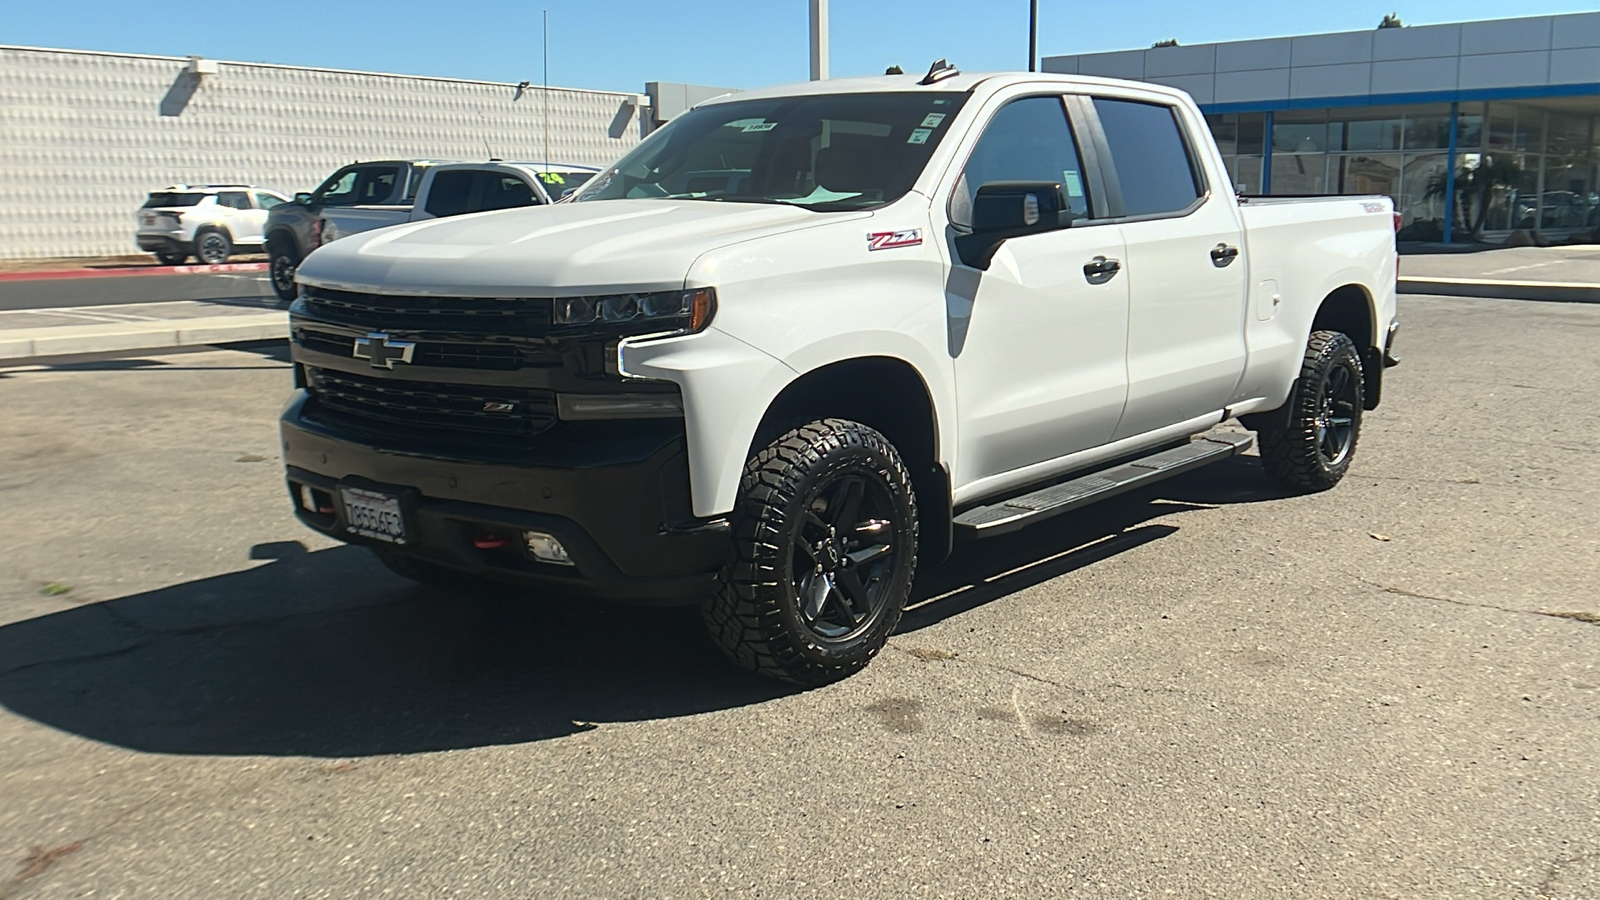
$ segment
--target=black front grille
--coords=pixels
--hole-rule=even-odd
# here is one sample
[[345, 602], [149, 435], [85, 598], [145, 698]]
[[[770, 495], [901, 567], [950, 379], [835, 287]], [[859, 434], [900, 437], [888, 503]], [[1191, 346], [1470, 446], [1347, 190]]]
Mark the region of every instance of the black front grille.
[[435, 384], [387, 378], [375, 378], [327, 369], [307, 368], [308, 386], [315, 402], [314, 417], [336, 424], [411, 439], [435, 439], [456, 442], [492, 437], [517, 445], [548, 429], [557, 418], [553, 391], [527, 388]]
[[454, 331], [471, 334], [544, 335], [551, 325], [552, 303], [551, 298], [523, 298], [421, 297], [372, 294], [307, 286], [302, 298], [308, 312], [323, 320], [370, 327], [381, 322], [386, 328], [436, 331]]
[[[552, 347], [536, 344], [454, 342], [407, 335], [406, 339], [415, 341], [416, 345], [411, 364], [418, 366], [510, 371], [528, 367], [553, 367], [562, 365], [561, 354]], [[352, 359], [355, 339], [353, 335], [320, 331], [310, 328], [296, 328], [295, 340], [306, 349]]]

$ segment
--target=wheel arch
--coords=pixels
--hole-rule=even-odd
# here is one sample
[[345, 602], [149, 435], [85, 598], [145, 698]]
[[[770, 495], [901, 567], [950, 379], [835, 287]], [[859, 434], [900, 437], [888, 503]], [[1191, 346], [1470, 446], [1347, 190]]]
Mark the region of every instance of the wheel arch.
[[1334, 289], [1323, 298], [1311, 323], [1310, 331], [1328, 330], [1346, 334], [1358, 348], [1363, 380], [1365, 387], [1363, 407], [1370, 410], [1376, 407], [1381, 397], [1382, 376], [1384, 367], [1378, 340], [1377, 310], [1373, 295], [1360, 283], [1348, 283]]
[[920, 554], [938, 561], [948, 555], [952, 543], [950, 475], [940, 461], [939, 424], [933, 395], [921, 373], [907, 360], [888, 356], [866, 356], [835, 361], [806, 371], [787, 384], [769, 404], [751, 440], [751, 454], [795, 426], [821, 418], [836, 417], [860, 422], [882, 433], [898, 450], [912, 476], [921, 521]]
[[294, 252], [296, 256], [303, 257], [297, 238], [292, 227], [280, 225], [266, 232], [263, 238], [263, 246], [269, 249], [276, 243], [286, 242]]

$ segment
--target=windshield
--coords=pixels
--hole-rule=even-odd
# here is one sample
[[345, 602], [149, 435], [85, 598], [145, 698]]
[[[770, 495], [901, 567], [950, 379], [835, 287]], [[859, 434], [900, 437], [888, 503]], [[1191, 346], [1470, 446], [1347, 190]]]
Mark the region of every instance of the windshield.
[[148, 195], [147, 201], [142, 208], [176, 207], [190, 207], [198, 205], [207, 195], [203, 193], [187, 192], [153, 192]]
[[576, 201], [646, 198], [793, 204], [815, 210], [865, 209], [888, 204], [908, 192], [967, 95], [945, 92], [837, 94], [717, 103], [694, 109], [667, 124], [575, 196]]

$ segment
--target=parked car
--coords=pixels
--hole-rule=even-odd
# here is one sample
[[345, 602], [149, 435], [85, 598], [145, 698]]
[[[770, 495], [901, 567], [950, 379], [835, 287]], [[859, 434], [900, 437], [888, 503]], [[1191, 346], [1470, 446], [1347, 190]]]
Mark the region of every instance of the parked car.
[[136, 241], [141, 250], [153, 252], [163, 264], [178, 265], [192, 255], [206, 264], [222, 264], [238, 249], [258, 250], [264, 242], [264, 229], [270, 210], [287, 202], [287, 198], [277, 192], [248, 185], [191, 185], [178, 184], [150, 193], [137, 214]]
[[292, 300], [295, 294], [294, 273], [302, 258], [317, 247], [342, 237], [403, 222], [497, 209], [551, 203], [600, 171], [593, 167], [492, 161], [481, 163], [442, 163], [425, 160], [356, 163], [338, 171], [314, 192], [295, 195], [294, 202], [280, 207], [267, 221], [267, 242], [273, 286], [280, 299]]
[[558, 593], [638, 602], [698, 604], [715, 640], [738, 666], [808, 686], [858, 671], [886, 644], [908, 599], [917, 563], [944, 558], [955, 539], [997, 536], [1248, 449], [1253, 436], [1224, 423], [1235, 417], [1258, 432], [1265, 473], [1293, 492], [1326, 491], [1350, 471], [1365, 411], [1377, 408], [1397, 326], [1394, 205], [1388, 197], [1237, 198], [1200, 108], [1181, 90], [1150, 84], [1051, 74], [964, 75], [938, 67], [927, 75], [815, 82], [719, 97], [678, 116], [563, 203], [361, 234], [317, 249], [298, 270], [302, 294], [290, 310], [295, 391], [280, 420], [289, 495], [302, 522], [331, 537], [371, 548], [397, 574], [432, 583], [485, 575]]

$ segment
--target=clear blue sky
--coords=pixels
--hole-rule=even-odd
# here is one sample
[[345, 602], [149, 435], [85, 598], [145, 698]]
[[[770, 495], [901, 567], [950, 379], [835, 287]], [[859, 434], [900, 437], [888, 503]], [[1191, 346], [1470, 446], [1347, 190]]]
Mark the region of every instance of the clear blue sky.
[[[12, 0], [0, 22], [0, 43], [228, 59], [516, 82], [541, 79], [541, 9], [548, 9], [551, 29], [550, 80], [552, 85], [640, 92], [645, 81], [674, 81], [732, 87], [750, 87], [805, 79], [808, 74], [808, 0], [554, 0], [447, 2], [432, 0], [260, 0], [218, 5], [108, 0]], [[1191, 0], [1040, 0], [1042, 56], [1144, 47], [1170, 37], [1185, 44], [1375, 27], [1386, 12], [1398, 12], [1408, 25], [1593, 10], [1596, 0], [1527, 0], [1523, 4], [1481, 0], [1356, 0], [1338, 3], [1235, 0], [1220, 3]], [[944, 55], [965, 71], [1023, 70], [1027, 53], [1028, 0], [831, 0], [832, 76], [879, 74], [892, 63], [913, 71]]]

